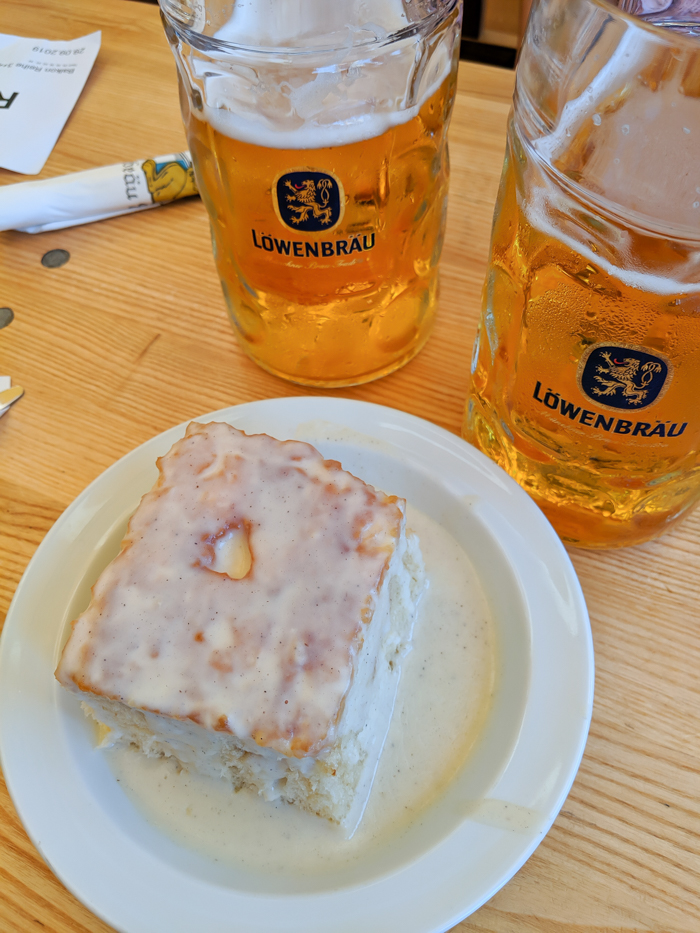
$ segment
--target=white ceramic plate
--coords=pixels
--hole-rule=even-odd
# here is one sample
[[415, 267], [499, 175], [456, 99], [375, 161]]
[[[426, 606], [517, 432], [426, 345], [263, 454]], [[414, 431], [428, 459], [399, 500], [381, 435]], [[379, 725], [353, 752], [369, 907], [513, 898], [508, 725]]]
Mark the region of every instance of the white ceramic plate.
[[492, 462], [454, 435], [428, 422], [395, 410], [344, 399], [302, 397], [253, 402], [198, 419], [227, 421], [247, 432], [306, 440], [368, 482], [404, 498], [442, 524], [463, 545], [476, 569], [495, 618], [499, 648], [499, 686], [481, 740], [445, 794], [407, 834], [400, 858], [373, 867], [368, 875], [328, 875], [298, 893], [262, 886], [171, 841], [146, 822], [123, 794], [93, 742], [93, 735], [73, 698], [65, 694], [52, 677], [70, 621], [85, 604], [87, 590], [116, 550], [128, 517], [156, 478], [155, 461], [184, 433], [184, 424], [152, 439], [116, 463], [86, 489], [58, 520], [32, 559], [11, 605], [0, 646], [0, 754], [7, 783], [20, 817], [40, 853], [65, 885], [95, 913], [122, 933], [261, 933], [436, 933], [447, 930], [485, 902], [515, 874], [541, 841], [563, 804], [579, 766], [589, 726], [593, 693], [593, 650], [587, 612], [576, 574], [555, 532], [528, 496]]

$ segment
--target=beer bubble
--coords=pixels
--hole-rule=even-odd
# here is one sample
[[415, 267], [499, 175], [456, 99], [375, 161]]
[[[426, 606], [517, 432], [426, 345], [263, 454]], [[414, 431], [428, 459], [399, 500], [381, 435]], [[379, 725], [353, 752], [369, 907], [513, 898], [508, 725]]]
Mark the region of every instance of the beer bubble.
[[600, 126], [602, 122], [602, 119], [600, 115], [601, 114], [595, 113], [592, 118], [593, 122], [596, 126]]

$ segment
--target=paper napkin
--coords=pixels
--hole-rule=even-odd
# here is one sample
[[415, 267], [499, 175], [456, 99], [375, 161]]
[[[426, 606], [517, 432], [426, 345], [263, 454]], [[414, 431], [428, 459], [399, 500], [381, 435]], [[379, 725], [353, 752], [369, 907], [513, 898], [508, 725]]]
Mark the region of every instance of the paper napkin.
[[0, 167], [31, 176], [40, 172], [53, 148], [67, 119], [76, 103], [100, 48], [101, 32], [96, 32], [78, 39], [69, 41], [53, 41], [0, 34]]
[[13, 229], [31, 233], [38, 233], [96, 221], [157, 206], [198, 193], [189, 152], [181, 152], [142, 160], [120, 163], [38, 181], [30, 181], [0, 186], [0, 231]]

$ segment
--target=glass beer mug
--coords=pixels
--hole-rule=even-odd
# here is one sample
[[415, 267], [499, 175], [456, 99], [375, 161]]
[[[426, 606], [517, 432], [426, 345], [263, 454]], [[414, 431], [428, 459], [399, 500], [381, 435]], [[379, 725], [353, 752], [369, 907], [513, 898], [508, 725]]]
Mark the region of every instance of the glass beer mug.
[[166, 32], [177, 62], [182, 112], [199, 189], [210, 218], [215, 258], [234, 330], [244, 350], [266, 370], [301, 384], [328, 387], [357, 384], [383, 376], [412, 359], [428, 338], [435, 312], [438, 261], [443, 238], [448, 182], [446, 131], [454, 99], [461, 17], [460, 0], [225, 0], [160, 0]]
[[503, 172], [494, 217], [491, 250], [464, 428], [464, 436], [500, 464], [532, 495], [566, 542], [591, 547], [632, 545], [660, 534], [695, 505], [700, 497], [700, 43], [700, 26], [682, 19], [687, 0], [627, 0], [632, 12], [652, 11], [645, 19], [628, 15], [603, 0], [540, 0], [533, 8], [518, 68]]

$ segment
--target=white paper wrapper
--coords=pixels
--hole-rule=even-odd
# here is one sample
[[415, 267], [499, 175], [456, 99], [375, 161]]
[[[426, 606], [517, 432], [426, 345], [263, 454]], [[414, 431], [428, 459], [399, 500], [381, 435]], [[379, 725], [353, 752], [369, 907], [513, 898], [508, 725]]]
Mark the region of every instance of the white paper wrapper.
[[189, 151], [139, 161], [127, 162], [35, 182], [26, 182], [0, 187], [0, 231], [12, 229], [30, 233], [36, 233], [93, 222], [115, 216], [159, 206], [170, 201], [198, 194]]

